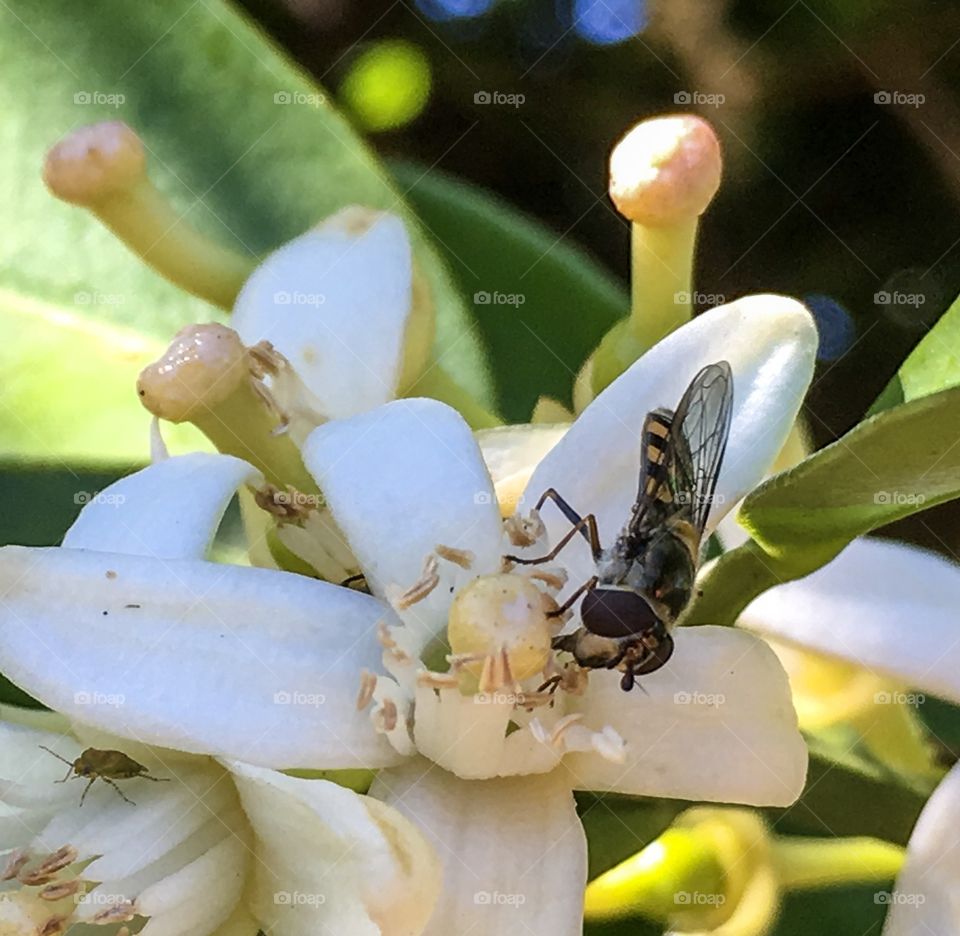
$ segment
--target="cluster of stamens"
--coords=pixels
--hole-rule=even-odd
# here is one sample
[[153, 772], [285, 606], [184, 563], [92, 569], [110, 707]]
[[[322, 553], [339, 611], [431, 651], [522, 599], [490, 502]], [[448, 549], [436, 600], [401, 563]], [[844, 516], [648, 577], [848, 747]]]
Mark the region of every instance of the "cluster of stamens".
[[[78, 853], [74, 847], [66, 845], [38, 861], [26, 850], [18, 850], [10, 856], [0, 876], [0, 882], [15, 881], [23, 887], [38, 888], [36, 895], [41, 901], [54, 903], [87, 891], [91, 883], [79, 877], [62, 875], [78, 860]], [[86, 922], [99, 925], [130, 922], [136, 915], [136, 909], [130, 901], [123, 901], [109, 906], [98, 912]], [[72, 913], [67, 914], [54, 912], [37, 927], [38, 936], [59, 936], [67, 931], [75, 921]], [[124, 926], [116, 932], [116, 936], [130, 936], [130, 930]]]
[[[590, 729], [579, 714], [544, 716], [549, 728], [528, 713], [548, 707], [552, 714], [559, 698], [585, 693], [589, 672], [575, 663], [558, 660], [552, 644], [571, 614], [560, 609], [556, 598], [568, 581], [565, 568], [518, 564], [504, 557], [498, 573], [477, 575], [453, 594], [448, 614], [446, 670], [423, 664], [418, 650], [406, 644], [407, 628], [381, 622], [377, 635], [384, 652], [384, 665], [394, 678], [363, 672], [356, 707], [371, 708], [372, 723], [400, 749], [413, 753], [414, 696], [419, 689], [433, 690], [440, 697], [449, 692], [483, 701], [508, 702], [517, 713], [513, 719], [559, 755], [569, 752], [594, 752], [615, 763], [624, 760], [624, 742], [612, 728]], [[470, 572], [475, 563], [474, 553], [439, 543], [424, 561], [420, 577], [408, 587], [394, 586], [386, 588], [388, 602], [401, 615], [429, 597], [442, 584], [444, 562]], [[515, 515], [504, 520], [504, 534], [512, 546], [522, 548], [544, 547], [546, 531], [536, 510], [525, 516]]]

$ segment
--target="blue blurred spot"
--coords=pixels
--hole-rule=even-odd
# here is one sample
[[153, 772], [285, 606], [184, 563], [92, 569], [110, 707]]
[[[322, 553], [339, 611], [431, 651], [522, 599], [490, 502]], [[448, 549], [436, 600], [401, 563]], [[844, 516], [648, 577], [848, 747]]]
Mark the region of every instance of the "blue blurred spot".
[[812, 294], [804, 297], [803, 301], [815, 319], [819, 335], [818, 359], [826, 361], [834, 361], [843, 355], [853, 343], [856, 337], [856, 326], [850, 313], [833, 298], [822, 294]]
[[474, 18], [485, 14], [493, 6], [494, 0], [416, 0], [417, 7], [429, 18], [435, 21], [444, 22], [461, 18]]
[[574, 18], [577, 32], [583, 38], [597, 45], [609, 45], [626, 41], [641, 32], [647, 26], [646, 0], [574, 0]]

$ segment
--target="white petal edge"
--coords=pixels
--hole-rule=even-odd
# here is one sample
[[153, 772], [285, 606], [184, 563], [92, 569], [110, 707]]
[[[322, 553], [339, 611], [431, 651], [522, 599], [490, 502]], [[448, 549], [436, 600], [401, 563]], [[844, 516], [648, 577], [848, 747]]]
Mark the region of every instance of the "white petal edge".
[[934, 553], [898, 542], [861, 537], [853, 542], [828, 565], [802, 579], [771, 589], [758, 597], [745, 609], [738, 623], [747, 629], [862, 666], [906, 685], [960, 703], [960, 633], [957, 626], [957, 609], [960, 605], [960, 566]]
[[0, 801], [10, 806], [27, 808], [62, 805], [80, 796], [59, 783], [67, 772], [67, 765], [40, 746], [46, 747], [72, 762], [83, 749], [72, 737], [23, 725], [0, 722]]
[[960, 875], [960, 841], [957, 836], [957, 829], [960, 824], [960, 767], [954, 766], [932, 795], [922, 810], [909, 842], [905, 864], [898, 877], [883, 931], [884, 936], [916, 936], [920, 934], [948, 934], [960, 932], [960, 892], [956, 886]]
[[231, 916], [241, 899], [253, 856], [247, 842], [229, 833], [222, 840], [179, 870], [150, 885], [136, 897], [138, 911], [151, 918], [141, 932], [145, 936], [208, 936]]
[[263, 483], [260, 475], [251, 465], [233, 456], [207, 453], [194, 453], [166, 459], [121, 479], [100, 492], [77, 492], [87, 503], [65, 536], [63, 547], [148, 556], [164, 559], [201, 559], [205, 557], [225, 511], [238, 488], [245, 483]]
[[560, 770], [538, 776], [485, 780], [460, 780], [420, 758], [379, 773], [370, 793], [410, 817], [433, 843], [443, 866], [443, 886], [440, 901], [423, 936], [448, 936], [455, 933], [548, 933], [552, 936], [577, 936], [581, 935], [583, 896], [587, 873], [586, 842], [568, 781]]
[[267, 766], [320, 768], [375, 767], [397, 762], [397, 756], [355, 705], [361, 669], [377, 667], [381, 654], [375, 627], [390, 611], [370, 596], [289, 573], [193, 561], [164, 561], [79, 550], [6, 547], [0, 553], [0, 671], [31, 695], [74, 720], [132, 740], [190, 752], [238, 757]]
[[617, 673], [592, 671], [584, 697], [570, 696], [567, 709], [584, 713], [584, 724], [596, 731], [610, 725], [627, 742], [625, 763], [614, 764], [593, 753], [569, 753], [563, 762], [574, 788], [713, 802], [739, 803], [762, 806], [784, 806], [796, 801], [804, 786], [808, 759], [806, 746], [798, 729], [787, 675], [773, 651], [759, 638], [733, 628], [702, 626], [675, 630], [675, 652], [666, 667], [640, 679], [644, 691], [622, 692]]
[[326, 931], [362, 936], [415, 936], [421, 932], [437, 898], [441, 876], [435, 853], [418, 829], [402, 815], [379, 802], [324, 780], [305, 780], [235, 762], [229, 765], [255, 834], [258, 860], [254, 867], [253, 908], [264, 930], [282, 936], [311, 936]]
[[232, 324], [248, 346], [267, 339], [289, 360], [328, 418], [343, 418], [368, 410], [393, 398], [402, 367], [404, 334], [412, 300], [412, 253], [405, 224], [395, 216], [351, 206], [272, 253], [249, 277], [234, 306]]
[[[708, 527], [711, 531], [727, 511], [763, 479], [787, 438], [813, 374], [818, 337], [812, 317], [800, 302], [778, 295], [755, 295], [709, 310], [661, 340], [606, 389], [580, 415], [560, 442], [546, 456], [533, 474], [523, 498], [532, 505], [547, 488], [554, 487], [579, 513], [596, 515], [602, 544], [610, 544], [626, 522], [637, 492], [643, 422], [647, 414], [658, 407], [675, 408], [694, 375], [705, 365], [726, 359], [732, 367], [734, 383], [733, 421]], [[577, 539], [564, 553], [564, 560], [581, 582], [593, 567], [586, 544]], [[556, 541], [570, 526], [549, 503], [542, 513], [552, 540]]]
[[478, 575], [499, 569], [502, 526], [490, 477], [470, 429], [457, 412], [445, 404], [425, 399], [397, 400], [353, 419], [330, 422], [312, 432], [303, 449], [304, 462], [321, 488], [336, 522], [345, 534], [375, 594], [384, 595], [390, 586], [406, 589], [420, 579], [425, 559], [440, 545], [471, 551], [476, 559], [469, 570], [441, 560], [442, 585], [403, 616], [425, 641], [446, 628], [451, 591]]

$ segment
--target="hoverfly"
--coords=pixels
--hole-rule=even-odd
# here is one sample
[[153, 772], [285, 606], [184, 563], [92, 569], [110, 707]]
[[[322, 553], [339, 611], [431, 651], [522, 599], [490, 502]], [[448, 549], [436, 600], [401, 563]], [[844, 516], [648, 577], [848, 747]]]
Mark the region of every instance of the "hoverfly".
[[114, 781], [141, 778], [157, 782], [167, 782], [170, 778], [156, 778], [147, 773], [148, 768], [122, 752], [114, 750], [103, 750], [92, 748], [85, 749], [74, 761], [70, 761], [48, 747], [40, 744], [40, 747], [68, 765], [69, 769], [65, 777], [56, 783], [66, 783], [72, 776], [89, 780], [80, 798], [80, 806], [82, 806], [88, 792], [98, 778], [113, 787], [120, 797], [129, 804], [136, 805], [120, 789]]
[[668, 661], [675, 646], [669, 630], [691, 598], [700, 558], [700, 549], [728, 438], [732, 414], [733, 388], [731, 368], [725, 360], [704, 367], [692, 380], [674, 411], [662, 407], [647, 414], [644, 422], [639, 490], [629, 518], [612, 546], [601, 547], [594, 514], [581, 517], [553, 488], [546, 490], [535, 506], [538, 511], [548, 498], [553, 501], [573, 526], [547, 555], [534, 559], [506, 557], [520, 564], [538, 564], [553, 560], [578, 532], [590, 544], [597, 573], [575, 591], [554, 614], [563, 615], [581, 597], [581, 626], [574, 632], [554, 638], [553, 649], [570, 652], [581, 667], [622, 670], [621, 689], [630, 691], [637, 676], [652, 673]]

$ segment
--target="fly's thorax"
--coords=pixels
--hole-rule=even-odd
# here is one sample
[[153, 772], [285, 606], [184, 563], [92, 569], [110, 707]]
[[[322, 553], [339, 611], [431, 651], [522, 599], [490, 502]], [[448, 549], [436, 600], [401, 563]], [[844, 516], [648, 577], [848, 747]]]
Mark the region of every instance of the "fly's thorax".
[[630, 564], [622, 580], [622, 584], [642, 593], [653, 607], [661, 610], [661, 619], [671, 622], [678, 616], [690, 599], [693, 589], [697, 566], [696, 556], [688, 539], [672, 530], [662, 530], [657, 533]]
[[625, 546], [625, 539], [621, 535], [613, 546], [603, 549], [599, 558], [596, 563], [597, 575], [600, 583], [607, 585], [624, 585], [627, 574], [634, 563]]

